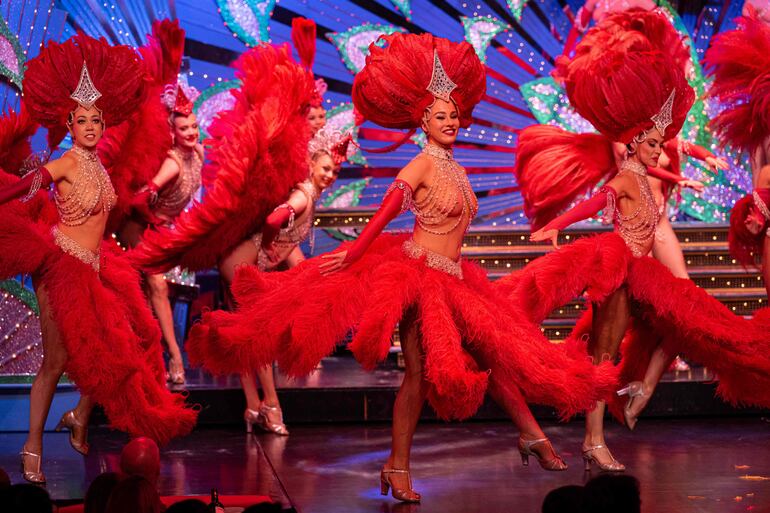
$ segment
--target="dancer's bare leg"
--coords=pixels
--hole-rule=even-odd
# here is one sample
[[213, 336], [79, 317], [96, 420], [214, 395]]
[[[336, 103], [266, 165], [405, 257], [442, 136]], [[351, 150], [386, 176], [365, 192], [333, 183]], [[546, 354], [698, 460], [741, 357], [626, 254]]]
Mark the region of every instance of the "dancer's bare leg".
[[[47, 292], [43, 286], [38, 283], [35, 288], [39, 306], [43, 348], [43, 359], [42, 364], [32, 384], [30, 395], [30, 415], [28, 435], [24, 445], [25, 450], [42, 456], [42, 441], [45, 422], [47, 418], [56, 387], [64, 371], [67, 359], [67, 355], [58, 330], [52, 318]], [[27, 469], [34, 470], [37, 465], [36, 458], [27, 456], [24, 460]]]
[[[594, 304], [593, 325], [588, 351], [597, 365], [606, 360], [614, 359], [627, 328], [630, 314], [629, 301], [626, 287], [625, 285], [611, 294], [600, 304]], [[595, 409], [586, 414], [586, 430], [584, 442], [584, 447], [605, 446], [605, 448], [594, 450], [592, 454], [600, 463], [607, 464], [612, 463], [612, 457], [606, 446], [603, 428], [605, 405], [605, 401], [599, 401]]]
[[[220, 274], [225, 285], [224, 290], [225, 303], [232, 312], [236, 306], [229, 288], [232, 284], [237, 266], [247, 264], [252, 265], [257, 262], [258, 250], [252, 239], [248, 239], [235, 248], [220, 264]], [[281, 408], [276, 391], [272, 367], [267, 366], [255, 371], [264, 395], [264, 404], [271, 407]], [[247, 408], [256, 411], [262, 406], [253, 374], [241, 374], [241, 382], [246, 398]], [[268, 419], [274, 423], [282, 423], [281, 412], [277, 410], [267, 410]]]
[[[174, 331], [173, 316], [168, 294], [168, 286], [162, 275], [145, 274], [145, 293], [149, 300], [160, 327], [164, 343], [170, 357], [169, 370], [173, 377], [177, 376], [177, 382], [182, 383], [184, 379], [184, 367], [180, 349]], [[131, 248], [136, 247], [141, 241], [142, 234], [148, 225], [130, 220], [125, 223], [119, 234], [121, 242]]]
[[147, 286], [147, 294], [161, 329], [163, 340], [169, 353], [170, 358], [169, 365], [169, 371], [173, 382], [183, 382], [184, 378], [184, 369], [182, 357], [180, 349], [176, 339], [173, 322], [173, 315], [169, 299], [169, 290], [168, 285], [163, 275], [159, 274], [146, 274], [145, 278]]
[[[525, 441], [539, 440], [547, 438], [534, 417], [521, 392], [517, 386], [511, 383], [500, 382], [490, 376], [488, 391], [491, 397], [509, 416], [519, 431], [521, 439]], [[561, 464], [563, 463], [558, 455], [550, 444], [542, 443], [531, 446], [531, 450], [538, 454], [541, 460], [550, 461], [558, 458]]]
[[[413, 436], [430, 387], [424, 377], [422, 366], [422, 351], [420, 343], [419, 324], [415, 308], [409, 308], [405, 312], [399, 325], [399, 333], [405, 364], [405, 370], [403, 380], [396, 397], [393, 412], [392, 435], [392, 444], [391, 451], [385, 467], [389, 469], [410, 470], [410, 454]], [[399, 489], [409, 489], [409, 483], [406, 474], [389, 474], [393, 487]]]

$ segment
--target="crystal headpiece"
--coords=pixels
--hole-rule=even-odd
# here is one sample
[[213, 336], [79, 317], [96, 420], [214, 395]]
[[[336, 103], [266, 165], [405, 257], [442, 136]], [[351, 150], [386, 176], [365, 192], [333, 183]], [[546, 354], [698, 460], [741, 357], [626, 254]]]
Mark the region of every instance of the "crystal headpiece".
[[161, 95], [161, 101], [170, 112], [181, 114], [188, 117], [193, 111], [194, 105], [194, 101], [199, 95], [197, 89], [191, 86], [187, 86], [182, 82], [166, 84]]
[[458, 87], [447, 75], [435, 49], [434, 50], [434, 60], [432, 74], [430, 82], [426, 90], [431, 93], [434, 97], [441, 99], [447, 102], [451, 101], [450, 94]]
[[334, 129], [324, 127], [319, 130], [308, 145], [308, 152], [311, 156], [319, 152], [327, 152], [332, 158], [336, 166], [347, 160], [352, 137], [350, 133], [344, 134]]
[[661, 135], [665, 135], [666, 129], [673, 123], [672, 112], [676, 91], [674, 88], [668, 98], [658, 113], [650, 118]]
[[77, 102], [81, 106], [86, 109], [90, 109], [102, 95], [95, 87], [92, 81], [85, 62], [84, 60], [82, 68], [79, 82], [74, 92], [70, 96], [70, 98]]

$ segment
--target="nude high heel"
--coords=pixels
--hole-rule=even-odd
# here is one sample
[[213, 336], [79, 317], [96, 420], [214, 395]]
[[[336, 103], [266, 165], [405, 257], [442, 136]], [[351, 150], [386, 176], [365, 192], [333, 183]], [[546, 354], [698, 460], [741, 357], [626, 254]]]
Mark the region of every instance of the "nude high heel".
[[[568, 468], [567, 464], [556, 454], [548, 438], [544, 438], [533, 440], [525, 440], [519, 436], [518, 445], [518, 449], [521, 456], [523, 466], [529, 466], [529, 456], [535, 456], [542, 469], [550, 471], [563, 471]], [[554, 454], [553, 459], [547, 459], [543, 458], [536, 452], [532, 450], [533, 446], [543, 444], [545, 448]]]
[[590, 471], [593, 463], [594, 463], [598, 466], [600, 470], [607, 472], [621, 472], [625, 471], [625, 466], [614, 458], [607, 448], [607, 451], [611, 459], [611, 463], [602, 463], [595, 458], [593, 454], [593, 451], [607, 447], [601, 443], [596, 445], [590, 446], [583, 445], [582, 450], [582, 455], [585, 465], [585, 471]]
[[[27, 451], [25, 447], [20, 453], [21, 459], [21, 472], [24, 479], [29, 482], [35, 484], [46, 484], [46, 479], [41, 469], [41, 455]], [[37, 459], [37, 463], [36, 470], [32, 471], [26, 469], [25, 464], [25, 456], [34, 457]]]
[[[419, 503], [421, 499], [421, 495], [413, 490], [412, 487], [410, 472], [408, 470], [398, 469], [390, 469], [382, 468], [380, 477], [381, 495], [386, 496], [390, 488], [392, 487], [391, 493], [393, 498], [402, 502], [415, 503]], [[408, 489], [398, 489], [393, 486], [390, 480], [390, 474], [406, 474], [408, 481]]]
[[55, 428], [55, 431], [60, 432], [63, 428], [67, 428], [69, 431], [69, 441], [72, 448], [82, 455], [86, 456], [89, 451], [89, 446], [87, 442], [87, 426], [79, 421], [75, 416], [74, 410], [70, 410], [63, 415]]
[[247, 408], [244, 412], [244, 420], [246, 427], [246, 432], [249, 434], [253, 432], [253, 425], [259, 425], [260, 411], [254, 410]]
[[633, 430], [637, 422], [639, 414], [632, 414], [632, 405], [636, 402], [643, 401], [643, 407], [645, 406], [650, 397], [649, 394], [644, 393], [644, 384], [640, 381], [636, 381], [630, 383], [625, 387], [617, 391], [618, 396], [628, 395], [628, 400], [623, 411], [626, 424], [629, 430]]
[[[263, 402], [259, 409], [259, 416], [256, 423], [260, 428], [267, 432], [282, 436], [286, 436], [290, 434], [283, 421], [281, 408], [277, 406], [269, 406]], [[279, 422], [272, 422], [268, 415], [271, 412], [276, 412], [279, 418]]]

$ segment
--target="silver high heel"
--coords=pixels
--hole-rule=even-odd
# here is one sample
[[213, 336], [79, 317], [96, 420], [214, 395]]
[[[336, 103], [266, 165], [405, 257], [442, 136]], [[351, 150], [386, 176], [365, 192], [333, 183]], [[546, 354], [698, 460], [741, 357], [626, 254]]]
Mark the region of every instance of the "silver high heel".
[[[393, 498], [403, 502], [414, 503], [419, 503], [421, 499], [421, 495], [413, 490], [412, 487], [410, 472], [408, 470], [398, 469], [390, 469], [382, 468], [380, 477], [381, 495], [386, 496], [390, 488], [392, 487], [392, 496]], [[390, 480], [390, 475], [395, 473], [400, 474], [406, 474], [408, 481], [408, 489], [398, 489], [393, 486]]]
[[[262, 402], [258, 412], [259, 416], [255, 424], [265, 431], [271, 433], [283, 436], [289, 435], [289, 432], [284, 423], [283, 424], [282, 412], [281, 408], [277, 406], [269, 406]], [[279, 422], [272, 422], [268, 416], [269, 412], [277, 412], [279, 418]]]
[[260, 411], [254, 410], [247, 408], [244, 412], [244, 420], [246, 427], [246, 432], [250, 435], [252, 433], [254, 425], [259, 425]]
[[644, 392], [644, 384], [640, 381], [636, 381], [630, 383], [625, 387], [617, 391], [618, 396], [628, 395], [628, 400], [623, 411], [624, 417], [627, 427], [631, 430], [633, 430], [637, 422], [639, 414], [633, 415], [631, 412], [631, 408], [635, 401], [645, 400], [644, 407], [649, 399], [649, 395]]
[[[24, 447], [20, 453], [21, 459], [21, 472], [24, 479], [29, 482], [35, 484], [46, 484], [46, 479], [41, 469], [41, 455], [27, 451]], [[25, 456], [28, 456], [37, 458], [37, 467], [35, 471], [28, 471], [24, 464], [24, 460]]]
[[610, 463], [602, 463], [596, 459], [592, 453], [596, 450], [606, 448], [606, 446], [602, 444], [598, 444], [593, 446], [587, 447], [583, 444], [582, 451], [582, 455], [585, 465], [585, 471], [590, 471], [592, 463], [594, 463], [598, 466], [600, 470], [607, 472], [621, 472], [625, 471], [625, 466], [614, 458], [608, 448], [607, 450], [609, 455], [612, 460]]

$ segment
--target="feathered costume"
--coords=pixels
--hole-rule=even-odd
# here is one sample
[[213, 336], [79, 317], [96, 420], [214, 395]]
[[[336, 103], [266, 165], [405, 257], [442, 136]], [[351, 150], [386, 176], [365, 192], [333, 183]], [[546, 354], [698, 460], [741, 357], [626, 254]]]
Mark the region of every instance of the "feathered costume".
[[[708, 95], [720, 101], [725, 107], [709, 123], [723, 143], [741, 151], [751, 154], [759, 150], [767, 151], [767, 142], [770, 137], [770, 26], [753, 16], [738, 18], [738, 28], [718, 34], [706, 53], [705, 63], [713, 81]], [[750, 212], [767, 223], [767, 217], [761, 209], [767, 210], [766, 204], [770, 197], [770, 189], [755, 189], [755, 194], [749, 194], [737, 202], [731, 211], [729, 238], [730, 254], [745, 266], [754, 266], [756, 256], [762, 256], [766, 229], [762, 229], [758, 234], [753, 234], [746, 227], [745, 222]], [[753, 169], [754, 174], [758, 173], [760, 169]]]
[[269, 213], [286, 198], [292, 188], [307, 177], [307, 149], [310, 133], [305, 118], [304, 108], [309, 104], [314, 90], [312, 75], [293, 61], [287, 46], [277, 47], [262, 45], [244, 53], [234, 65], [242, 86], [232, 94], [237, 98], [232, 110], [219, 114], [211, 125], [208, 157], [217, 177], [207, 192], [205, 200], [179, 216], [173, 229], [165, 227], [146, 232], [143, 241], [132, 253], [133, 262], [145, 271], [159, 274], [179, 265], [193, 271], [214, 267], [238, 245], [260, 230]]
[[[277, 361], [290, 376], [309, 374], [349, 331], [355, 332], [350, 348], [365, 368], [371, 369], [388, 354], [393, 328], [407, 309], [414, 309], [419, 322], [425, 377], [431, 386], [429, 401], [442, 418], [465, 418], [473, 414], [481, 403], [490, 379], [504, 389], [520, 389], [527, 400], [555, 406], [563, 417], [592, 408], [593, 402], [608, 393], [614, 376], [608, 366], [594, 367], [584, 354], [569, 354], [548, 342], [536, 325], [527, 321], [521, 312], [496, 293], [480, 267], [468, 262], [457, 262], [424, 248], [405, 236], [377, 235], [386, 223], [411, 204], [403, 181], [395, 181], [379, 210], [357, 241], [340, 246], [348, 255], [359, 253], [349, 268], [323, 278], [318, 270], [323, 259], [313, 258], [286, 272], [265, 274], [250, 266], [239, 268], [232, 290], [239, 307], [237, 313], [210, 312], [193, 329], [187, 345], [191, 358], [215, 373], [240, 373]], [[458, 84], [449, 97], [457, 105], [461, 126], [469, 126], [473, 109], [483, 95], [485, 83], [484, 69], [468, 43], [456, 44], [433, 36], [396, 34], [384, 37], [386, 48], [372, 45], [365, 69], [354, 80], [353, 98], [357, 110], [370, 120], [387, 127], [416, 127], [434, 100], [436, 85]], [[450, 166], [466, 175], [451, 159], [451, 152], [427, 145], [425, 158], [437, 158], [435, 166]], [[470, 187], [459, 186], [470, 219], [475, 211], [469, 197]], [[413, 204], [421, 226], [428, 226], [430, 220], [418, 204]]]
[[[720, 377], [719, 395], [734, 404], [770, 405], [770, 361], [766, 357], [770, 342], [764, 313], [754, 320], [746, 320], [733, 314], [726, 307], [688, 280], [674, 278], [666, 268], [646, 255], [652, 243], [659, 213], [652, 197], [644, 165], [621, 166], [639, 185], [639, 205], [636, 213], [624, 216], [616, 209], [614, 189], [608, 187], [545, 226], [544, 230], [561, 229], [604, 208], [605, 216], [614, 219], [617, 232], [579, 241], [534, 261], [522, 270], [496, 282], [496, 288], [512, 302], [522, 306], [533, 322], [541, 322], [549, 312], [587, 290], [589, 299], [598, 303], [624, 284], [634, 305], [634, 323], [621, 349], [620, 384], [642, 379], [659, 337], [654, 334], [665, 334], [661, 346], [667, 354], [687, 353], [689, 357], [717, 371]], [[693, 99], [692, 89], [687, 85], [680, 67], [673, 65], [669, 54], [658, 51], [644, 38], [614, 30], [616, 25], [600, 23], [577, 47], [575, 60], [561, 63], [568, 94], [577, 111], [591, 122], [610, 140], [628, 142], [636, 133], [656, 127], [666, 137], [673, 137], [680, 129]], [[579, 321], [571, 337], [573, 346], [592, 330], [590, 312]], [[622, 400], [616, 396], [610, 410], [622, 420]], [[601, 47], [580, 48], [604, 40]]]
[[132, 199], [155, 175], [168, 155], [172, 142], [168, 124], [169, 112], [160, 100], [166, 86], [176, 83], [183, 53], [185, 32], [179, 27], [178, 21], [163, 20], [154, 22], [147, 44], [139, 49], [144, 69], [150, 80], [147, 85], [147, 93], [144, 100], [125, 122], [105, 132], [98, 146], [99, 155], [116, 189], [118, 201], [110, 216], [106, 233], [117, 232], [131, 213]]
[[[190, 431], [195, 423], [196, 413], [184, 407], [184, 398], [166, 390], [158, 329], [139, 287], [139, 277], [120, 250], [108, 242], [103, 243], [97, 261], [89, 265], [66, 250], [51, 233], [57, 217], [45, 191], [40, 191], [28, 203], [12, 202], [0, 206], [5, 226], [0, 231], [0, 276], [6, 278], [21, 274], [31, 274], [36, 284], [45, 288], [52, 317], [67, 353], [66, 371], [81, 392], [102, 405], [112, 426], [135, 436], [148, 436], [162, 443]], [[106, 126], [119, 125], [144, 98], [145, 75], [136, 52], [125, 46], [111, 47], [104, 41], [80, 34], [61, 44], [52, 42], [30, 61], [25, 75], [23, 105], [31, 118], [49, 130], [49, 141], [56, 145], [65, 132], [67, 116], [78, 105], [70, 96], [83, 79], [84, 62], [92, 85], [102, 94], [94, 103], [102, 112]]]
[[[600, 181], [611, 179], [618, 171], [612, 141], [628, 142], [639, 131], [637, 126], [627, 127], [629, 113], [607, 105], [590, 89], [597, 81], [588, 80], [583, 84], [568, 80], [568, 69], [576, 70], [581, 61], [592, 61], [610, 44], [616, 45], [615, 51], [622, 51], [641, 45], [666, 53], [670, 63], [684, 69], [690, 65], [689, 54], [679, 35], [665, 16], [657, 11], [630, 10], [609, 16], [601, 22], [602, 30], [588, 32], [578, 47], [573, 61], [563, 56], [558, 58], [554, 75], [557, 80], [571, 84], [572, 94], [582, 96], [589, 121], [593, 112], [606, 108], [610, 109], [614, 126], [596, 127], [600, 134], [568, 132], [557, 127], [546, 125], [533, 125], [519, 132], [514, 170], [524, 201], [525, 212], [535, 230], [541, 228], [581, 195], [591, 191]], [[664, 195], [668, 196], [672, 185], [680, 179], [682, 154], [702, 160], [714, 156], [708, 149], [668, 136], [663, 149], [670, 162], [671, 173], [658, 169], [651, 172], [654, 177], [664, 180]], [[627, 92], [629, 103], [645, 100], [638, 87]], [[647, 80], [643, 77], [628, 75], [625, 79], [628, 83], [611, 87], [629, 87], [629, 83]], [[676, 116], [684, 116], [687, 112], [679, 112]], [[613, 133], [612, 137], [603, 134]]]

